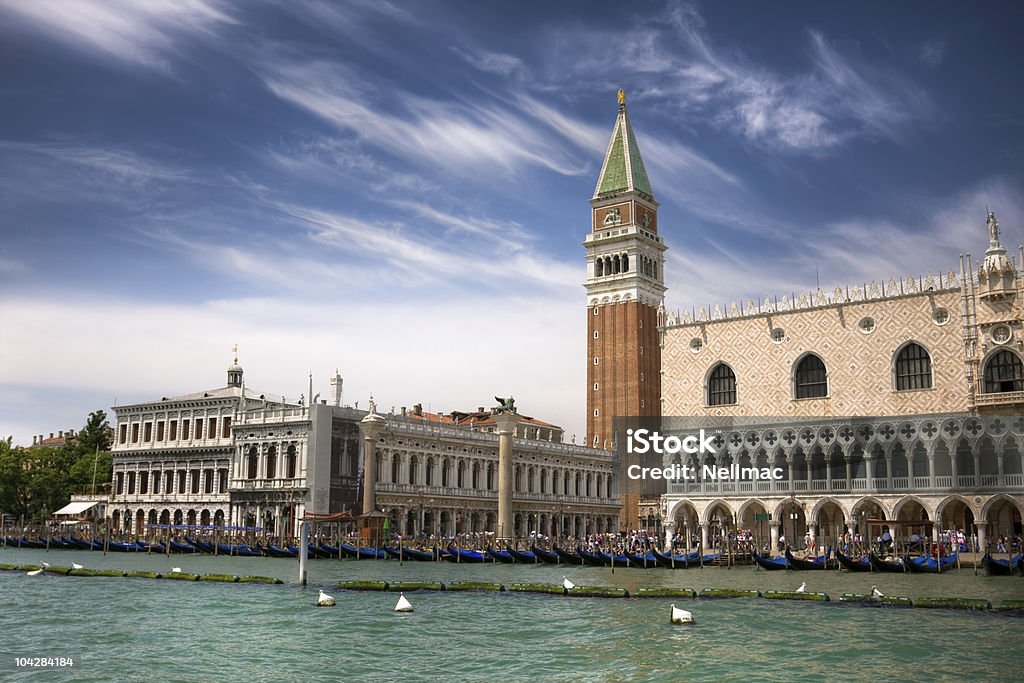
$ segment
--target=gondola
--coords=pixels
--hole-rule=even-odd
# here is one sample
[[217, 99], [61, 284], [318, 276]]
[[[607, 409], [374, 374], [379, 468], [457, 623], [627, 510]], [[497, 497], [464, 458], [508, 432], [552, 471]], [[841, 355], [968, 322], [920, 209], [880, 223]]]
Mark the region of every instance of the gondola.
[[510, 564], [515, 562], [515, 558], [506, 550], [505, 551], [487, 548], [486, 554], [499, 562], [503, 563]]
[[489, 556], [485, 553], [477, 551], [466, 550], [450, 547], [447, 549], [449, 554], [444, 559], [451, 562], [460, 563], [491, 563], [495, 561], [494, 558]]
[[1022, 555], [1018, 554], [1009, 560], [1003, 560], [994, 558], [987, 552], [982, 559], [982, 563], [989, 575], [996, 576], [1007, 576], [1012, 574], [1014, 568], [1019, 568], [1022, 561]]
[[842, 553], [837, 549], [835, 555], [841, 566], [851, 572], [868, 572], [872, 571], [872, 566], [869, 558], [865, 556], [861, 556], [855, 559]]
[[895, 558], [888, 560], [883, 559], [872, 553], [869, 557], [871, 565], [876, 571], [892, 573], [903, 573], [907, 572], [906, 564], [902, 558]]
[[[381, 549], [380, 550], [373, 548], [359, 547], [357, 551], [357, 555], [353, 555], [353, 557], [358, 556], [358, 559], [387, 559], [388, 557], [387, 553]], [[345, 546], [344, 544], [341, 546], [344, 551]], [[346, 546], [350, 548], [355, 549], [351, 546]]]
[[611, 557], [604, 553], [590, 553], [585, 551], [581, 548], [579, 548], [576, 553], [582, 564], [587, 564], [585, 565], [602, 567], [611, 565]]
[[275, 545], [271, 544], [264, 548], [265, 553], [270, 557], [287, 558], [296, 558], [298, 554], [286, 548], [281, 548]]
[[755, 554], [753, 558], [756, 564], [763, 569], [771, 571], [784, 570], [788, 568], [788, 560], [784, 557], [765, 557]]
[[644, 554], [630, 553], [625, 553], [628, 559], [631, 567], [642, 568], [655, 568], [660, 566], [660, 562], [653, 552], [651, 551]]
[[605, 552], [598, 552], [597, 555], [605, 564], [605, 566], [630, 567], [634, 566], [630, 560], [627, 554], [622, 553], [618, 554], [614, 554]]
[[141, 548], [133, 542], [125, 542], [109, 541], [107, 545], [107, 550], [115, 552], [139, 552], [143, 549]]
[[[222, 555], [249, 557], [263, 556], [263, 549], [259, 546], [253, 548], [243, 543], [237, 544], [222, 544], [217, 544], [217, 554]], [[297, 553], [294, 555], [290, 557], [297, 557]]]
[[531, 548], [531, 552], [544, 563], [549, 564], [558, 564], [561, 562], [561, 558], [557, 553], [545, 550], [534, 545]]
[[823, 557], [812, 559], [814, 560], [795, 558], [788, 547], [785, 550], [785, 558], [789, 564], [789, 568], [796, 570], [825, 570], [827, 563], [827, 555]]
[[186, 541], [197, 549], [201, 552], [210, 554], [214, 554], [214, 549], [212, 544], [208, 542], [198, 540], [186, 537]]
[[923, 556], [919, 557], [907, 558], [906, 562], [909, 570], [913, 573], [929, 573], [933, 574], [945, 572], [956, 567], [957, 557], [955, 553], [937, 561], [932, 557]]
[[182, 543], [171, 539], [169, 542], [171, 551], [177, 553], [183, 553], [192, 554], [200, 552], [196, 547], [188, 543]]
[[[660, 565], [666, 568], [674, 568], [678, 569], [692, 567], [694, 563], [692, 553], [687, 555], [670, 554], [664, 554], [657, 551], [652, 551], [652, 555], [657, 559]], [[699, 563], [699, 557], [696, 561]]]
[[581, 565], [585, 563], [583, 559], [579, 555], [572, 553], [560, 548], [556, 545], [552, 546], [554, 552], [563, 563]]
[[520, 551], [513, 548], [508, 548], [508, 553], [514, 558], [517, 563], [537, 563], [541, 561], [539, 557], [533, 551]]
[[336, 546], [332, 546], [322, 541], [318, 546], [322, 554], [326, 557], [333, 559], [340, 559], [340, 549]]
[[[331, 556], [325, 551], [322, 550], [317, 546], [311, 543], [307, 544], [307, 557], [310, 559], [330, 559]], [[288, 550], [295, 553], [296, 558], [299, 553], [299, 546], [287, 546]]]
[[384, 550], [389, 556], [395, 559], [428, 562], [436, 560], [433, 551], [426, 551], [403, 547], [400, 549], [385, 545]]

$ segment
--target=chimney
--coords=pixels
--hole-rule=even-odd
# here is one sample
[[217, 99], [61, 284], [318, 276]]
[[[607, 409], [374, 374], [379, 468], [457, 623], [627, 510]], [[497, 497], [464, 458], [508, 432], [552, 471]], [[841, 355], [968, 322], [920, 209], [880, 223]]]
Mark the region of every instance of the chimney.
[[407, 415], [407, 408], [404, 406], [402, 406], [401, 409], [401, 416], [404, 417]]
[[413, 409], [414, 415], [419, 416], [423, 415], [422, 414], [422, 404], [417, 403], [419, 404], [414, 404]]
[[484, 412], [484, 408], [482, 406], [478, 406], [480, 407], [477, 407], [477, 413], [482, 413]]
[[54, 436], [54, 433], [50, 432], [52, 433], [49, 433], [49, 437], [51, 440]]
[[59, 430], [58, 434], [58, 438], [62, 438], [64, 437], [64, 433], [63, 430]]
[[37, 445], [37, 438], [34, 434], [33, 436], [33, 440], [32, 445], [35, 446]]

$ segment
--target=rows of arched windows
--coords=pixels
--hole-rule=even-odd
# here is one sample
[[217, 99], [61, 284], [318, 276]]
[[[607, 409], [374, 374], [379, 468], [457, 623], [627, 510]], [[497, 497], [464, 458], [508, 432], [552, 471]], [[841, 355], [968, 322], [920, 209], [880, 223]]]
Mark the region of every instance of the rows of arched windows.
[[615, 274], [629, 272], [630, 265], [628, 253], [618, 254], [596, 258], [596, 276], [598, 277]]
[[[896, 355], [894, 362], [894, 388], [898, 391], [913, 391], [933, 388], [933, 382], [931, 357], [925, 348], [919, 344], [912, 342], [903, 346]], [[803, 355], [793, 370], [793, 399], [826, 398], [829, 394], [828, 370], [822, 359], [814, 353]], [[1017, 355], [1007, 350], [1003, 350], [991, 358], [985, 369], [985, 389], [987, 393], [1024, 390], [1024, 366]], [[724, 362], [718, 362], [710, 371], [706, 385], [706, 399], [709, 406], [737, 404], [737, 377], [732, 368]]]

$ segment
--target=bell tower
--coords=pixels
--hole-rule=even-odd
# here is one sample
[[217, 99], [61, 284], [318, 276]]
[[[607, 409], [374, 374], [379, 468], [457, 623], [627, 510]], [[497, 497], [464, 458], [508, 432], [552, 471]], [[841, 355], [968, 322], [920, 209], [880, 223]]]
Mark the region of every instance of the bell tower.
[[[627, 112], [625, 92], [618, 90], [618, 113], [594, 193], [591, 199], [592, 230], [585, 240], [587, 271], [585, 286], [587, 298], [587, 445], [605, 448], [612, 447], [614, 417], [656, 417], [661, 415], [661, 354], [658, 324], [666, 288], [663, 283], [665, 245], [658, 233], [658, 209]], [[624, 500], [621, 521], [627, 529], [637, 527], [636, 502]]]

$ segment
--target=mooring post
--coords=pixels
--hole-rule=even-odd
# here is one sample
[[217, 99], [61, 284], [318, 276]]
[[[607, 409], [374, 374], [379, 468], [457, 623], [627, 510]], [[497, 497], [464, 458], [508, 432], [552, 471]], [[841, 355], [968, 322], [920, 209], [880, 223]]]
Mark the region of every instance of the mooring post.
[[299, 563], [299, 583], [304, 586], [307, 582], [308, 537], [308, 527], [305, 521], [299, 521], [300, 534]]

